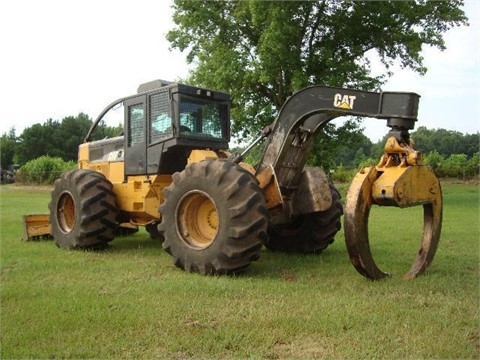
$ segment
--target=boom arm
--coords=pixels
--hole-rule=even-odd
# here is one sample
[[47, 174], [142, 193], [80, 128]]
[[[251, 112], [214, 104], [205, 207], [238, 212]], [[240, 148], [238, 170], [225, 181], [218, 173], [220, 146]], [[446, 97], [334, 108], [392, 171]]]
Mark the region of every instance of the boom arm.
[[278, 182], [283, 194], [292, 193], [298, 186], [300, 177], [315, 135], [330, 121], [337, 117], [349, 115], [378, 118], [383, 119], [389, 119], [387, 125], [408, 129], [413, 129], [417, 117], [419, 98], [418, 94], [407, 92], [371, 92], [323, 86], [310, 86], [294, 94], [285, 102], [280, 111], [275, 122], [265, 150], [257, 170], [257, 174], [270, 165], [274, 167]]

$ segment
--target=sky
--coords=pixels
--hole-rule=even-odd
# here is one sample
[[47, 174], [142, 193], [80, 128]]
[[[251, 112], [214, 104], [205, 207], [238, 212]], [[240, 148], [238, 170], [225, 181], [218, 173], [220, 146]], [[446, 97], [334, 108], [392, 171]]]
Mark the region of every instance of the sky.
[[[18, 136], [26, 128], [49, 119], [58, 120], [84, 112], [94, 119], [109, 104], [116, 99], [136, 93], [139, 84], [155, 79], [176, 80], [187, 76], [189, 67], [186, 62], [186, 55], [171, 49], [165, 35], [173, 27], [171, 1], [161, 0], [101, 0], [17, 0], [2, 2], [0, 6], [0, 41], [2, 52], [0, 59], [0, 95], [3, 103], [0, 121], [0, 135], [14, 128]], [[449, 30], [445, 35], [447, 50], [442, 52], [436, 49], [425, 48], [423, 53], [428, 71], [423, 77], [408, 70], [398, 69], [382, 90], [415, 92], [421, 95], [417, 126], [425, 126], [430, 129], [442, 128], [471, 134], [480, 131], [480, 1], [467, 0], [464, 7], [471, 26]], [[388, 130], [385, 120], [364, 119], [364, 134], [374, 141], [379, 141]]]

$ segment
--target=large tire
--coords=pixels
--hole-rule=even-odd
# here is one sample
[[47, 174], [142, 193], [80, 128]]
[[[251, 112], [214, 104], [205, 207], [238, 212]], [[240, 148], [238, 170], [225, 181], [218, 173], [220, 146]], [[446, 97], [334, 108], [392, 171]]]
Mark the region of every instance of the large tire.
[[340, 201], [340, 196], [339, 192], [331, 182], [329, 185], [332, 196], [332, 204], [329, 209], [324, 211], [300, 215], [294, 218], [292, 222], [287, 224], [270, 224], [268, 230], [268, 241], [263, 244], [270, 250], [291, 253], [320, 253], [333, 243], [335, 235], [341, 228], [341, 217], [343, 213], [343, 207]]
[[189, 165], [180, 173], [174, 173], [172, 185], [164, 189], [165, 200], [159, 209], [162, 216], [162, 221], [158, 229], [165, 239], [162, 246], [173, 258], [176, 266], [190, 272], [198, 272], [202, 274], [223, 274], [240, 272], [249, 266], [251, 262], [259, 258], [262, 241], [266, 241], [268, 221], [268, 212], [265, 206], [265, 197], [254, 176], [233, 162], [217, 160], [207, 160]]
[[112, 190], [112, 185], [102, 174], [88, 170], [74, 170], [63, 174], [55, 181], [49, 205], [50, 215], [49, 219], [52, 229], [52, 234], [58, 247], [68, 249], [91, 248], [103, 248], [114, 238], [117, 228], [117, 223], [116, 219], [118, 212], [115, 195]]

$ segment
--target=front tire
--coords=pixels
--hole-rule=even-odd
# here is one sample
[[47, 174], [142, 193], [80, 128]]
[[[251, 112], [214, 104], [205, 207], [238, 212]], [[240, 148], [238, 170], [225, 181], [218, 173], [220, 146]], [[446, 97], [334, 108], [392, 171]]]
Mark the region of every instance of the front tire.
[[115, 195], [112, 190], [112, 185], [102, 174], [88, 170], [73, 170], [63, 174], [55, 181], [49, 205], [50, 214], [49, 219], [52, 229], [52, 234], [58, 247], [67, 249], [90, 248], [103, 248], [114, 238], [117, 227], [116, 219], [118, 212]]
[[265, 206], [265, 197], [254, 176], [233, 162], [217, 160], [207, 160], [189, 165], [180, 173], [173, 174], [173, 183], [164, 190], [165, 200], [159, 210], [162, 215], [162, 221], [158, 228], [165, 238], [163, 247], [173, 258], [176, 266], [190, 272], [198, 272], [202, 274], [223, 274], [240, 272], [249, 266], [251, 262], [259, 258], [263, 240], [267, 240], [268, 212]]

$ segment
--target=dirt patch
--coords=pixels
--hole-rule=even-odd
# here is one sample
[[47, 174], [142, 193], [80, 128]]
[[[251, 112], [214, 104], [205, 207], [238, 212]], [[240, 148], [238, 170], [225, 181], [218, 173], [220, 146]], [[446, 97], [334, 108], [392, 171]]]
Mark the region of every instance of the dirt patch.
[[335, 352], [333, 347], [329, 345], [327, 339], [321, 338], [315, 339], [311, 337], [300, 337], [288, 342], [284, 342], [280, 341], [273, 345], [273, 353], [271, 358], [276, 359], [313, 359], [330, 358], [335, 357]]
[[50, 191], [53, 189], [53, 185], [26, 185], [15, 183], [13, 184], [7, 184], [0, 186], [1, 191], [2, 190], [15, 191], [29, 191], [33, 190], [44, 191]]

